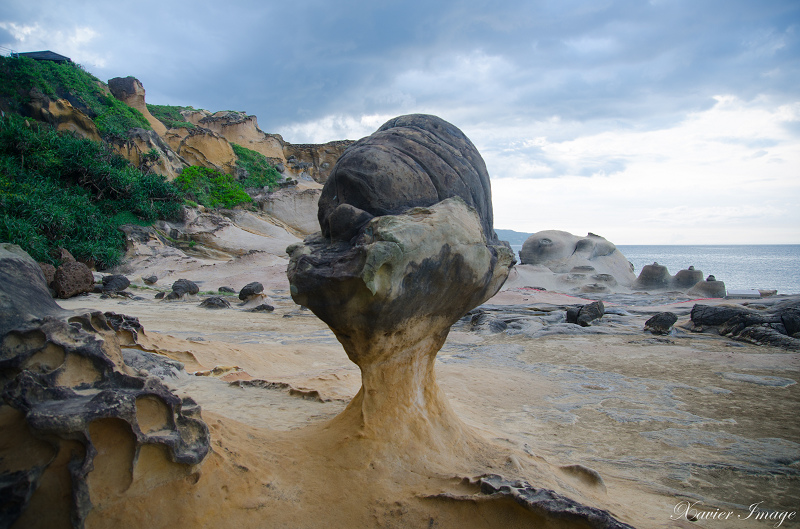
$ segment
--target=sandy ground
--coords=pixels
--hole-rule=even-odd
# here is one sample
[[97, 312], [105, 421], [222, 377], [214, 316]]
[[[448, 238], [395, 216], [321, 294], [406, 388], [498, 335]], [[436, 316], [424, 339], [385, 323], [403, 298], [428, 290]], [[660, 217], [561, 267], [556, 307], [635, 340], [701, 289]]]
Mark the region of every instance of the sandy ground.
[[[799, 354], [775, 348], [745, 344], [714, 335], [690, 333], [682, 327], [694, 302], [680, 299], [622, 296], [605, 301], [612, 313], [579, 334], [479, 334], [457, 324], [437, 358], [437, 379], [459, 417], [489, 442], [485, 457], [425, 462], [442, 475], [436, 484], [376, 473], [374, 504], [363, 506], [336, 487], [362, 490], [347, 481], [347, 448], [337, 448], [330, 424], [360, 388], [360, 372], [347, 358], [331, 331], [310, 312], [295, 306], [272, 266], [267, 287], [277, 309], [270, 313], [245, 313], [231, 296], [232, 309], [210, 310], [198, 307], [200, 298], [174, 302], [154, 301], [155, 289], [131, 288], [138, 299], [108, 298], [92, 295], [58, 301], [66, 309], [85, 307], [136, 316], [145, 328], [139, 347], [183, 362], [187, 371], [167, 381], [177, 392], [194, 396], [211, 428], [214, 451], [203, 465], [208, 476], [242, 474], [217, 494], [230, 502], [241, 527], [298, 526], [291, 507], [304, 510], [303, 521], [321, 516], [332, 526], [449, 526], [465, 517], [491, 528], [502, 521], [478, 504], [436, 503], [438, 517], [430, 516], [425, 497], [445, 491], [455, 495], [464, 485], [460, 478], [492, 473], [526, 478], [534, 486], [552, 487], [583, 502], [609, 510], [621, 520], [638, 527], [768, 527], [776, 521], [746, 519], [750, 507], [794, 512], [800, 504]], [[520, 306], [552, 317], [565, 305], [587, 303], [584, 299], [526, 288], [496, 295], [487, 305]], [[673, 334], [661, 338], [642, 331], [647, 317], [666, 308], [680, 315]], [[108, 504], [88, 524], [97, 528], [124, 518], [136, 504]], [[598, 472], [603, 483], [590, 484], [558, 469], [562, 465], [581, 464]], [[727, 520], [686, 520], [684, 501], [700, 510], [731, 512]], [[192, 516], [174, 513], [182, 527], [190, 519], [202, 524], [219, 522], [209, 510], [193, 504]], [[415, 500], [385, 502], [401, 482]], [[333, 464], [341, 483], [314, 480], [314, 475], [330, 475]], [[202, 479], [191, 494], [202, 496]], [[798, 526], [796, 516], [780, 526]], [[510, 509], [506, 525], [516, 526]], [[208, 286], [225, 275], [206, 278]], [[305, 456], [292, 452], [303, 445]]]

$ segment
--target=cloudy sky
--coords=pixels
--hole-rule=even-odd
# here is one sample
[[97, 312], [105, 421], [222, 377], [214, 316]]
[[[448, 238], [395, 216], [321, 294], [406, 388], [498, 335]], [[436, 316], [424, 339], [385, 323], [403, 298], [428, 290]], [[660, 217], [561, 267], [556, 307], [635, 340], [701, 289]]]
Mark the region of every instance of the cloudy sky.
[[462, 129], [481, 151], [492, 177], [495, 227], [531, 232], [547, 229], [597, 233], [618, 244], [711, 244], [800, 243], [800, 4], [795, 0], [692, 0], [332, 1], [140, 0], [136, 2], [5, 0], [0, 8], [0, 45], [20, 52], [47, 49], [69, 56], [102, 80], [131, 74], [144, 83], [148, 103], [186, 105], [213, 110], [241, 110], [257, 116], [260, 127], [297, 144], [367, 136], [391, 116], [416, 112], [437, 114]]

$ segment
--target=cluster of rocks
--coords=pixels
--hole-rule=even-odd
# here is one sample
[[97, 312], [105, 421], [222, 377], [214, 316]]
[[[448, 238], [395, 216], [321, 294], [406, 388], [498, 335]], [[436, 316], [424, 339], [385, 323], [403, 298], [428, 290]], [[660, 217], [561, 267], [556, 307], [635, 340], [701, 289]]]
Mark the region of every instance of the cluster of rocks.
[[[142, 328], [134, 318], [96, 311], [66, 311], [54, 302], [40, 267], [18, 246], [0, 243], [0, 413], [0, 427], [4, 433], [3, 460], [14, 464], [0, 468], [0, 492], [3, 527], [38, 526], [45, 509], [52, 520], [72, 521], [73, 527], [83, 527], [92, 505], [106, 495], [119, 492], [119, 477], [135, 473], [140, 460], [153, 480], [162, 472], [165, 480], [179, 468], [187, 477], [210, 450], [209, 430], [201, 418], [199, 406], [189, 397], [178, 397], [157, 378], [147, 376], [128, 363], [119, 343], [131, 345]], [[110, 451], [119, 457], [100, 457]]]
[[800, 350], [800, 301], [790, 299], [776, 304], [771, 307], [760, 307], [756, 304], [752, 308], [736, 305], [713, 306], [698, 304], [693, 307], [691, 315], [692, 330], [696, 332], [712, 331], [736, 340], [762, 345], [771, 345], [793, 350]]
[[[268, 302], [270, 297], [263, 293], [265, 287], [259, 282], [251, 282], [243, 287], [238, 295], [241, 302], [239, 306], [250, 312], [270, 312], [274, 310], [274, 306]], [[195, 296], [200, 292], [199, 286], [193, 281], [181, 278], [172, 283], [172, 291], [168, 293], [162, 292], [156, 293], [155, 298], [169, 301], [182, 300]], [[211, 309], [222, 309], [231, 308], [231, 303], [225, 296], [213, 295], [203, 299], [200, 303], [200, 307]], [[230, 294], [236, 292], [233, 288], [226, 286], [218, 288], [218, 292]]]
[[50, 292], [53, 297], [64, 299], [87, 293], [100, 293], [106, 295], [116, 294], [124, 291], [130, 286], [130, 282], [124, 275], [114, 274], [99, 276], [100, 282], [97, 284], [95, 275], [86, 263], [78, 261], [64, 248], [60, 248], [56, 257], [60, 263], [58, 268], [51, 264], [42, 262], [38, 263]]
[[687, 269], [680, 271], [673, 276], [669, 272], [667, 267], [654, 262], [653, 264], [644, 266], [636, 280], [632, 285], [633, 289], [650, 290], [659, 290], [668, 289], [686, 291], [689, 296], [716, 298], [723, 298], [726, 294], [725, 282], [716, 280], [715, 275], [709, 275], [704, 282], [703, 277], [703, 272], [691, 266]]

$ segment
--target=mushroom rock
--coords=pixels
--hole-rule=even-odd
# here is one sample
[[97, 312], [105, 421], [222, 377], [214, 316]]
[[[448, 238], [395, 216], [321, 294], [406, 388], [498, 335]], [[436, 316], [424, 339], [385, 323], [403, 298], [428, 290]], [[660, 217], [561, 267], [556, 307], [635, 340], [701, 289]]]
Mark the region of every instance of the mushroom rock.
[[151, 484], [190, 476], [194, 466], [206, 457], [210, 443], [208, 428], [199, 416], [199, 408], [189, 397], [179, 398], [155, 377], [140, 376], [125, 362], [119, 345], [142, 331], [136, 319], [100, 312], [63, 310], [50, 295], [39, 265], [17, 246], [0, 243], [0, 431], [3, 435], [3, 456], [0, 460], [0, 510], [5, 527], [84, 527], [94, 508], [101, 508], [131, 486], [131, 477], [147, 471]]
[[641, 271], [633, 286], [638, 289], [663, 289], [668, 287], [672, 281], [672, 277], [669, 273], [667, 267], [654, 262], [653, 264], [643, 266]]
[[694, 266], [690, 266], [688, 269], [679, 271], [672, 278], [672, 287], [679, 289], [689, 289], [699, 282], [703, 281], [703, 271], [694, 269]]
[[[392, 119], [371, 136], [356, 142], [338, 161], [324, 187], [320, 201], [319, 221], [322, 231], [287, 249], [290, 259], [287, 272], [293, 301], [310, 309], [331, 328], [347, 355], [361, 370], [362, 386], [345, 410], [316, 432], [324, 440], [324, 459], [349, 469], [354, 465], [383, 470], [383, 480], [396, 484], [401, 480], [450, 475], [468, 461], [482, 469], [488, 453], [500, 450], [459, 419], [436, 381], [434, 362], [454, 322], [499, 291], [515, 261], [509, 244], [498, 240], [493, 229], [489, 178], [480, 155], [461, 130], [435, 116], [413, 115]], [[532, 508], [534, 519], [559, 518], [560, 512]], [[388, 486], [370, 473], [374, 489]], [[626, 527], [614, 521], [613, 527]]]
[[469, 437], [435, 381], [434, 362], [452, 324], [498, 291], [515, 259], [508, 243], [498, 241], [493, 229], [489, 177], [478, 151], [460, 130], [436, 116], [412, 115], [391, 119], [374, 134], [355, 143], [338, 161], [321, 194], [319, 217], [322, 232], [306, 238], [303, 243], [289, 247], [290, 261], [288, 272], [294, 302], [307, 307], [330, 326], [349, 357], [362, 371], [362, 388], [342, 415], [356, 418], [364, 435], [411, 446], [420, 441], [426, 446], [448, 451]]
[[725, 282], [716, 280], [714, 275], [709, 275], [706, 281], [701, 281], [697, 283], [691, 288], [687, 292], [688, 295], [693, 296], [713, 298], [722, 298], [726, 296]]

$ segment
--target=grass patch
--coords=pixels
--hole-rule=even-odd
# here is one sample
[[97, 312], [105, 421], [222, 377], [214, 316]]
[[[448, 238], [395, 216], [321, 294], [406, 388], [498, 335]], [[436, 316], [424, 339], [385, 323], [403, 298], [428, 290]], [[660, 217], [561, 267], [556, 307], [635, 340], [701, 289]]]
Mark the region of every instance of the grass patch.
[[283, 180], [283, 177], [268, 160], [264, 155], [256, 151], [251, 150], [232, 142], [231, 145], [237, 158], [236, 166], [240, 168], [246, 170], [248, 175], [244, 180], [240, 181], [243, 187], [248, 188], [262, 188], [268, 185], [272, 190], [278, 182]]
[[245, 191], [241, 184], [231, 176], [213, 169], [196, 166], [192, 166], [184, 169], [181, 173], [172, 183], [184, 194], [184, 198], [211, 208], [224, 208], [229, 209], [238, 205], [251, 203], [252, 199]]
[[57, 63], [50, 61], [38, 61], [25, 57], [16, 58], [0, 57], [0, 97], [6, 100], [14, 111], [21, 112], [31, 100], [30, 91], [35, 88], [51, 99], [63, 98], [92, 118], [102, 136], [108, 138], [125, 138], [129, 129], [136, 128], [151, 129], [150, 125], [141, 113], [113, 97], [102, 82], [75, 63]]
[[101, 269], [118, 264], [123, 254], [124, 237], [118, 226], [127, 223], [149, 224], [158, 218], [169, 219], [178, 217], [182, 206], [181, 198], [174, 187], [161, 176], [151, 173], [143, 173], [102, 143], [79, 138], [69, 133], [59, 133], [46, 124], [37, 123], [31, 124], [16, 114], [0, 119], [0, 241], [18, 244], [36, 260], [56, 264], [50, 251], [62, 246], [79, 259], [94, 259]]
[[151, 114], [168, 128], [179, 128], [183, 127], [189, 129], [195, 129], [196, 125], [190, 122], [186, 121], [180, 112], [184, 110], [195, 110], [193, 107], [162, 105], [147, 104], [147, 108]]

